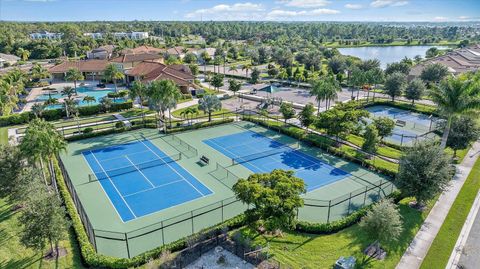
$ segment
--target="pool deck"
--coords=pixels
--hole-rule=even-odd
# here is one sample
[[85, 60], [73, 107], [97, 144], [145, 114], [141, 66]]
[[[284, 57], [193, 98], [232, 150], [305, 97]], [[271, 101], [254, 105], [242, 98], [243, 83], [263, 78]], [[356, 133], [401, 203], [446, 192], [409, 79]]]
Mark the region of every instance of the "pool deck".
[[[74, 87], [74, 83], [72, 82], [67, 82], [63, 81], [57, 82], [54, 81], [51, 85], [44, 87], [40, 87], [32, 88], [32, 89], [29, 94], [26, 98], [27, 102], [23, 109], [22, 108], [21, 112], [27, 112], [32, 110], [33, 105], [37, 104], [38, 103], [44, 103], [41, 101], [37, 101], [38, 97], [46, 93], [46, 92], [41, 89], [46, 88], [52, 88], [59, 91], [63, 90], [63, 88], [68, 86], [70, 87]], [[96, 85], [100, 82], [98, 81], [81, 81], [77, 82], [77, 87], [80, 87], [80, 83], [84, 83], [84, 86], [89, 87], [96, 87]], [[107, 84], [107, 87], [104, 89], [110, 89], [114, 87], [113, 84]], [[124, 89], [122, 88], [118, 87], [120, 88], [118, 89]], [[62, 100], [61, 98], [59, 101]]]

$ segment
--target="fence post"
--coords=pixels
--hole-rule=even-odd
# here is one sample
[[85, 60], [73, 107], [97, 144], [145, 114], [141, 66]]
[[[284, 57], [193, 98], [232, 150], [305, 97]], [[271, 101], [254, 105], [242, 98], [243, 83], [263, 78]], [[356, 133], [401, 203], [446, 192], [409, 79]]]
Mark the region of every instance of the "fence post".
[[403, 140], [404, 136], [402, 133], [401, 138], [401, 145], [399, 146], [403, 146]]
[[224, 220], [224, 200], [222, 200], [221, 203], [221, 209], [222, 223]]
[[327, 218], [327, 223], [329, 223], [330, 218], [331, 204], [331, 200], [329, 200], [329, 204]]
[[161, 221], [162, 233], [162, 245], [165, 245], [165, 240], [164, 235], [165, 237], [164, 232], [164, 226], [163, 221]]
[[194, 224], [193, 215], [193, 211], [190, 211], [191, 215], [191, 220], [192, 230], [192, 234], [194, 234]]
[[131, 258], [129, 248], [128, 238], [127, 233], [124, 233], [126, 243], [127, 251], [127, 255], [129, 259]]
[[391, 184], [391, 190], [390, 194], [392, 194], [394, 189], [394, 184], [393, 183], [389, 183]]
[[364, 201], [363, 208], [366, 204], [366, 200], [368, 188], [366, 185], [365, 190]]
[[350, 192], [349, 202], [347, 210], [347, 215], [351, 214], [350, 213], [351, 201], [352, 193]]

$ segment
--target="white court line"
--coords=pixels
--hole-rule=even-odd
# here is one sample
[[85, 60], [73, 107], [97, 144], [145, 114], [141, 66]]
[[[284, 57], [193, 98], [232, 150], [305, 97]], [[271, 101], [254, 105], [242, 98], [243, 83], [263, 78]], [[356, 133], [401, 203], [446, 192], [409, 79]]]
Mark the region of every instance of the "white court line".
[[[90, 151], [95, 160], [102, 170], [106, 175], [109, 180], [117, 192], [124, 202], [127, 207], [136, 219], [137, 217], [132, 210], [124, 198], [119, 191], [116, 186], [113, 182], [109, 175], [108, 175], [102, 165], [101, 165], [96, 157], [92, 151]], [[97, 175], [94, 172], [95, 176]]]
[[152, 187], [153, 188], [155, 188], [155, 186], [144, 174], [133, 162], [129, 159], [127, 155], [124, 155], [124, 156], [137, 170], [148, 182]]
[[156, 189], [161, 187], [176, 183], [181, 182], [184, 180], [180, 179], [178, 180], [177, 180], [167, 183], [156, 186], [154, 188], [146, 189], [136, 192], [126, 195], [123, 197], [127, 197], [135, 195], [141, 193]]
[[98, 178], [90, 165], [90, 164], [85, 157], [85, 156], [82, 151], [82, 155], [84, 159], [87, 164], [87, 165], [92, 173], [97, 179], [98, 183], [99, 183], [101, 188], [111, 205], [114, 209], [120, 219], [124, 224], [125, 222], [123, 220], [116, 207], [113, 203], [109, 195], [108, 195], [100, 181], [99, 182]]
[[123, 155], [115, 157], [104, 159], [102, 159], [102, 162], [114, 160], [119, 159], [125, 156], [126, 155], [134, 155], [142, 153], [148, 152], [148, 150], [143, 150], [145, 151], [140, 151], [136, 152]]
[[[167, 162], [166, 163], [170, 168], [171, 169], [185, 181], [201, 195], [202, 195], [203, 198], [205, 195], [201, 192], [186, 179], [175, 169]], [[161, 157], [142, 141], [139, 141], [147, 148], [160, 159], [162, 159]]]

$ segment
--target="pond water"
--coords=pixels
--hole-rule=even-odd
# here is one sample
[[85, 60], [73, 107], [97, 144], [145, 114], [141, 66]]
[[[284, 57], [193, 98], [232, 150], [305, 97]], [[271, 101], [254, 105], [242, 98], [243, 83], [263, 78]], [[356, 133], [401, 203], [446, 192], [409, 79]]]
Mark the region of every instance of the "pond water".
[[349, 55], [357, 57], [363, 60], [374, 59], [380, 60], [382, 68], [386, 68], [387, 64], [399, 61], [406, 57], [413, 59], [416, 55], [420, 55], [423, 58], [425, 58], [425, 54], [428, 49], [432, 47], [436, 47], [439, 49], [446, 49], [449, 47], [443, 46], [382, 46], [384, 47], [378, 46], [380, 47], [363, 47], [343, 48], [339, 48], [340, 53], [344, 55]]

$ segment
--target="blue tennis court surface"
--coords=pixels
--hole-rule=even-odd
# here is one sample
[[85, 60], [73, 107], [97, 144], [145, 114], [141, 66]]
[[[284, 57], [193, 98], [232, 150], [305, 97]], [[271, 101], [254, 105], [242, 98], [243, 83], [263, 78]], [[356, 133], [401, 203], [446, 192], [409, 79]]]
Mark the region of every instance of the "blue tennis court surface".
[[308, 155], [262, 135], [252, 131], [243, 132], [214, 138], [202, 141], [228, 157], [233, 159], [255, 173], [265, 173], [270, 172], [275, 169], [293, 170], [296, 176], [303, 179], [307, 187], [307, 191], [312, 191], [318, 188], [350, 176], [351, 174], [328, 164], [315, 157]]
[[167, 155], [148, 140], [135, 142], [82, 152], [96, 178], [100, 183], [121, 218], [124, 222], [134, 219], [211, 194], [211, 191], [177, 163], [175, 158]]

